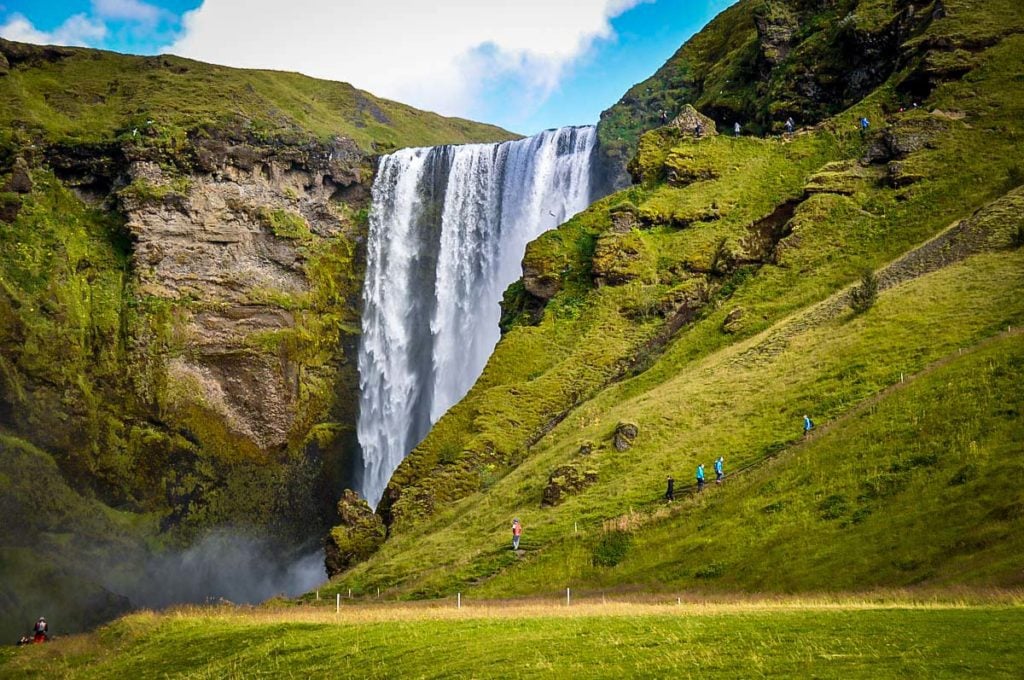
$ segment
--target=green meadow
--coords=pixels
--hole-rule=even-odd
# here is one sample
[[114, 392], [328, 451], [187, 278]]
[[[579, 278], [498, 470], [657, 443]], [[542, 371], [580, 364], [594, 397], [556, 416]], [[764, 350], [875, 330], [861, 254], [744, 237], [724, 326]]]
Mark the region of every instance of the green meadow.
[[77, 678], [203, 678], [314, 677], [405, 678], [724, 677], [914, 678], [1017, 677], [1024, 658], [1024, 611], [1017, 597], [1003, 596], [987, 603], [875, 600], [655, 604], [639, 602], [588, 603], [570, 606], [553, 603], [453, 607], [345, 606], [340, 614], [308, 608], [279, 610], [183, 610], [160, 615], [142, 613], [129, 616], [91, 635], [70, 638], [58, 644], [6, 651], [0, 657], [0, 677], [18, 677], [22, 674]]

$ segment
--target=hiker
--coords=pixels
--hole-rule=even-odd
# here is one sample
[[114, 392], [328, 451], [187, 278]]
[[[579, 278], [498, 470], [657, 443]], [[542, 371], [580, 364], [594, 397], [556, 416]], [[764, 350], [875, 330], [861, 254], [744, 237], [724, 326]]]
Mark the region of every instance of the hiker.
[[859, 121], [860, 127], [860, 132], [863, 137], [868, 130], [870, 126], [870, 122], [866, 116], [862, 116]]
[[33, 642], [39, 643], [48, 641], [48, 625], [44, 617], [41, 616], [35, 624], [33, 628]]
[[705, 481], [704, 469], [704, 465], [702, 463], [697, 466], [696, 474], [697, 488], [698, 492], [701, 492], [703, 489]]
[[702, 123], [698, 120], [694, 127], [694, 139], [700, 139], [703, 132], [703, 128]]
[[512, 540], [513, 550], [518, 550], [522, 531], [522, 527], [518, 518], [514, 518], [512, 525]]
[[808, 435], [811, 429], [813, 429], [814, 425], [813, 421], [809, 417], [806, 413], [803, 417], [804, 422], [803, 426], [803, 430], [804, 436]]
[[667, 489], [665, 495], [666, 501], [670, 502], [674, 501], [674, 479], [671, 475], [666, 478], [667, 484]]
[[795, 122], [790, 115], [785, 122], [785, 129], [788, 134], [792, 134], [795, 129]]
[[739, 122], [735, 122], [734, 127], [734, 133], [736, 137], [739, 137], [741, 133], [741, 127]]
[[660, 112], [660, 115], [661, 121], [664, 125], [666, 123], [668, 119], [668, 115], [666, 110], [662, 109]]
[[724, 465], [724, 459], [721, 455], [715, 460], [714, 467], [716, 475], [716, 483], [721, 484], [724, 477], [724, 473], [723, 469]]

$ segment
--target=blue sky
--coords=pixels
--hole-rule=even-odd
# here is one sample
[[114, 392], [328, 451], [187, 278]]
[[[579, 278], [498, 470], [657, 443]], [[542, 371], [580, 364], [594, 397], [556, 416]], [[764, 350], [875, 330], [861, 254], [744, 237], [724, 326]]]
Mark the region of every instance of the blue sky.
[[733, 0], [447, 0], [289, 0], [100, 0], [0, 0], [0, 36], [18, 40], [82, 45], [138, 54], [167, 52], [227, 65], [300, 71], [316, 77], [348, 81], [371, 92], [450, 115], [460, 115], [528, 134], [559, 125], [591, 123], [632, 85], [653, 73], [680, 45]]

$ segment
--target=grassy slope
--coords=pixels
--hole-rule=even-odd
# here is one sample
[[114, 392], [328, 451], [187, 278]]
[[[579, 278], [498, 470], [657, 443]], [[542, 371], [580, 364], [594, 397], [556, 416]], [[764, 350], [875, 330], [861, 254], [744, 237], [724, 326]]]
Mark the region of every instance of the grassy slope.
[[7, 76], [0, 77], [0, 128], [3, 136], [33, 138], [37, 136], [76, 144], [104, 142], [117, 138], [129, 139], [134, 128], [154, 131], [162, 137], [182, 140], [186, 131], [242, 123], [257, 136], [288, 139], [349, 137], [366, 151], [398, 147], [509, 139], [512, 135], [496, 127], [456, 118], [448, 118], [376, 97], [344, 83], [319, 80], [295, 73], [234, 69], [171, 56], [139, 57], [94, 50], [61, 48], [67, 56], [52, 62], [37, 58], [30, 61], [31, 67], [14, 66]]
[[[576, 524], [595, 542], [602, 524], [657, 496], [667, 472], [686, 480], [698, 459], [708, 464], [721, 452], [736, 466], [780, 450], [793, 438], [804, 410], [824, 421], [837, 418], [896, 380], [963, 346], [970, 346], [1020, 319], [1021, 260], [1018, 252], [980, 256], [888, 291], [875, 311], [857, 319], [816, 317], [812, 306], [857, 280], [863, 267], [878, 268], [994, 200], [986, 213], [1004, 245], [1020, 227], [1019, 193], [1000, 198], [1020, 181], [1019, 148], [1024, 101], [1020, 84], [1020, 35], [1012, 35], [972, 54], [975, 66], [964, 78], [940, 83], [924, 108], [965, 113], [894, 112], [894, 90], [918, 65], [913, 63], [859, 105], [792, 140], [712, 138], [696, 142], [659, 129], [645, 135], [636, 164], [646, 182], [608, 199], [530, 246], [526, 259], [557, 273], [562, 286], [537, 325], [512, 324], [471, 394], [449, 413], [395, 474], [401, 496], [388, 508], [395, 520], [388, 542], [378, 555], [344, 575], [335, 586], [366, 592], [379, 585], [404, 594], [433, 595], [468, 586], [518, 563], [504, 548], [508, 520], [518, 514], [527, 523], [526, 547], [542, 554]], [[645, 355], [645, 344], [660, 329], [659, 306], [694, 283], [710, 287], [712, 301], [660, 353]], [[774, 257], [760, 265], [743, 265], [753, 223], [791, 199], [798, 204]], [[550, 471], [570, 461], [599, 473], [600, 482], [556, 509], [537, 507]], [[623, 239], [637, 255], [623, 264], [633, 278], [626, 284], [595, 287], [591, 279], [602, 239]], [[883, 137], [927, 140], [901, 156], [898, 168], [836, 160], [857, 159]], [[962, 42], [968, 5], [947, 2], [949, 17], [933, 23], [926, 38], [941, 42], [943, 35]], [[930, 578], [926, 551], [905, 559], [909, 569], [870, 571], [882, 582]], [[642, 434], [629, 454], [615, 454], [608, 443], [616, 423], [629, 420], [639, 423]], [[666, 181], [668, 171], [710, 167], [718, 177], [681, 186]], [[641, 228], [619, 235], [609, 233], [612, 214], [625, 208], [639, 215]], [[571, 581], [590, 560], [590, 543], [566, 561], [561, 581]], [[980, 569], [961, 578], [1005, 579], [1015, 566], [1004, 559], [987, 575]], [[759, 581], [752, 575], [731, 584], [784, 589], [792, 587], [784, 577]], [[862, 140], [852, 126], [862, 112], [883, 129]], [[540, 566], [525, 591], [534, 590], [559, 570]], [[888, 172], [916, 173], [910, 185], [893, 186]], [[587, 441], [598, 445], [598, 454], [582, 458], [576, 452]], [[980, 515], [1013, 499], [995, 494]], [[717, 251], [732, 267], [709, 267]], [[741, 320], [725, 328], [726, 316], [738, 309]], [[624, 371], [635, 378], [608, 383]], [[493, 591], [517, 582], [509, 575]], [[566, 421], [546, 433], [568, 411]], [[992, 27], [979, 19], [982, 34]], [[965, 551], [984, 553], [980, 544]], [[801, 499], [809, 506], [823, 499]]]
[[1015, 677], [1024, 656], [1024, 646], [1017, 632], [1024, 623], [1021, 607], [991, 606], [963, 607], [817, 606], [813, 605], [750, 607], [599, 606], [574, 608], [574, 614], [550, 606], [521, 614], [476, 610], [376, 617], [345, 613], [337, 623], [333, 615], [302, 613], [260, 615], [190, 612], [160, 616], [137, 614], [117, 622], [91, 638], [72, 639], [41, 648], [0, 652], [0, 675], [28, 672], [86, 678], [123, 676], [154, 678], [173, 674], [199, 678], [327, 676], [373, 678], [414, 677], [665, 677], [682, 674], [706, 677], [771, 676], [839, 678], [893, 676], [948, 678], [970, 676]]

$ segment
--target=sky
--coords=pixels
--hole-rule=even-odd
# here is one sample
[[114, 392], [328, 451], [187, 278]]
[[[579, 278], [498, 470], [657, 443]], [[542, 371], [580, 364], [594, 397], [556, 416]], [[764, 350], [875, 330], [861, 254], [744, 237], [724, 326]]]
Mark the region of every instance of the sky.
[[32, 43], [85, 46], [141, 55], [168, 53], [230, 66], [298, 71], [314, 77], [344, 81], [378, 95], [437, 112], [492, 123], [524, 135], [563, 125], [592, 123], [630, 87], [653, 73], [682, 43], [735, 0], [286, 0], [0, 0], [0, 37]]

